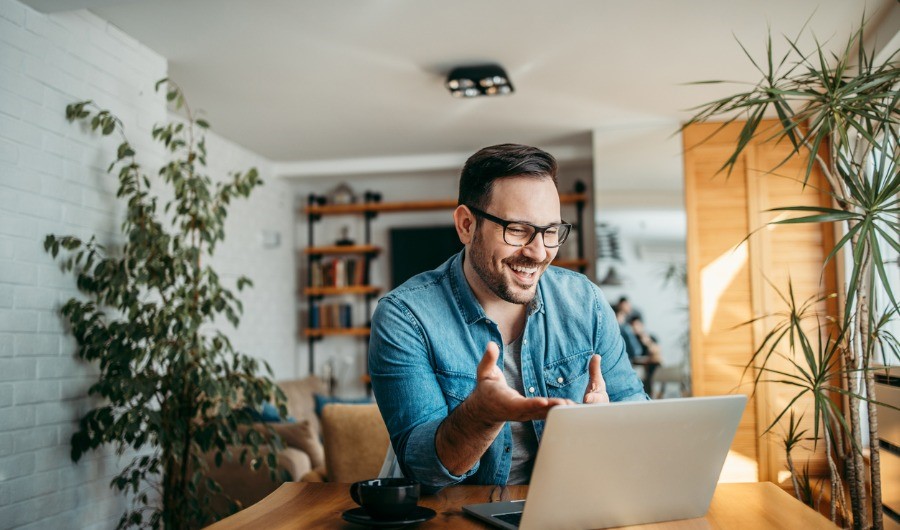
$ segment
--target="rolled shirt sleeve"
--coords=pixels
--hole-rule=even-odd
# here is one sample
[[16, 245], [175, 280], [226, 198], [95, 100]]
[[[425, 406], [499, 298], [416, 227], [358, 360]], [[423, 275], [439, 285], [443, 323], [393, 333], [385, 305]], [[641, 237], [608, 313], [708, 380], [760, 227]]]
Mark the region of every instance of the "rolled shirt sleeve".
[[448, 471], [437, 456], [435, 445], [437, 429], [448, 414], [448, 405], [434, 372], [426, 334], [412, 312], [400, 301], [387, 297], [380, 300], [373, 316], [369, 352], [369, 368], [373, 392], [390, 435], [391, 442], [404, 475], [421, 483], [428, 494], [447, 486], [459, 483], [478, 471], [479, 463], [462, 475], [455, 475]]

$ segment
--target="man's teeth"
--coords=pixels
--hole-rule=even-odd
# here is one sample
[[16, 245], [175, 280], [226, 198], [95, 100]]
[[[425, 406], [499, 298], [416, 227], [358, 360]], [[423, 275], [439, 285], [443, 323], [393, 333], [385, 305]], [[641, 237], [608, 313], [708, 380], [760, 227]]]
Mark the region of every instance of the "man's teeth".
[[520, 273], [527, 274], [534, 274], [537, 270], [537, 268], [529, 268], [511, 265], [510, 267], [515, 271]]

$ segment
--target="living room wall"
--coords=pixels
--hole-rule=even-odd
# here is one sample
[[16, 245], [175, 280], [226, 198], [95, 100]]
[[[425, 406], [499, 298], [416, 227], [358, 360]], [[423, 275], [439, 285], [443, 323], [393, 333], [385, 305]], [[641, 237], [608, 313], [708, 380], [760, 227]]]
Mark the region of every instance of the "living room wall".
[[[167, 60], [86, 10], [45, 16], [13, 0], [0, 0], [0, 528], [113, 528], [123, 510], [124, 500], [109, 489], [109, 479], [123, 461], [107, 450], [90, 453], [77, 464], [71, 463], [69, 440], [80, 416], [92, 404], [86, 393], [96, 376], [96, 369], [75, 359], [75, 345], [57, 311], [63, 302], [76, 294], [73, 276], [63, 273], [41, 246], [45, 234], [97, 235], [103, 243], [114, 243], [122, 212], [115, 199], [116, 179], [104, 172], [116, 149], [114, 140], [100, 140], [64, 119], [65, 104], [90, 97], [119, 116], [148, 173], [154, 175], [165, 155], [149, 140], [152, 126], [169, 118], [164, 95], [153, 92], [154, 83], [167, 75]], [[293, 205], [284, 183], [271, 175], [271, 162], [211, 133], [208, 140], [211, 177], [224, 178], [228, 171], [259, 167], [265, 184], [247, 201], [233, 204], [226, 228], [227, 240], [219, 248], [215, 263], [226, 285], [242, 274], [253, 278], [256, 287], [241, 293], [246, 313], [239, 330], [230, 334], [237, 348], [270, 362], [278, 379], [295, 374], [292, 253]], [[263, 233], [281, 236], [281, 245], [263, 245]]]

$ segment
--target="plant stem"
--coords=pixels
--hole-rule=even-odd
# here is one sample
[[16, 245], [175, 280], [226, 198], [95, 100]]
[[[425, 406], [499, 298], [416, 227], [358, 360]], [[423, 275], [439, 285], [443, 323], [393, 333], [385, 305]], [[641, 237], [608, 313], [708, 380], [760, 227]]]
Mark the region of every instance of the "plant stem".
[[[869, 403], [868, 413], [870, 440], [870, 460], [871, 470], [872, 498], [873, 528], [880, 530], [884, 529], [882, 498], [882, 492], [880, 468], [880, 452], [878, 428], [877, 412], [873, 403]], [[868, 397], [873, 401], [876, 399], [874, 382], [872, 378], [865, 377], [867, 393]]]
[[831, 452], [831, 438], [829, 428], [827, 422], [824, 428], [826, 459], [828, 464], [830, 479], [831, 492], [830, 499], [830, 518], [832, 522], [836, 523], [837, 490], [838, 490], [839, 474], [833, 460]]
[[791, 454], [791, 451], [786, 451], [786, 457], [788, 468], [790, 473], [795, 496], [799, 500], [803, 502], [801, 495], [798, 481], [796, 477], [796, 473]]
[[[861, 311], [867, 298], [863, 289], [867, 282], [861, 277], [856, 290], [856, 302], [857, 310], [852, 322], [855, 329], [851, 337], [846, 351], [852, 360], [851, 369], [850, 403], [851, 433], [857, 444], [853, 447], [852, 455], [855, 471], [853, 479], [858, 490], [858, 502], [854, 506], [854, 528], [863, 529], [868, 527], [866, 510], [867, 500], [867, 495], [865, 487], [864, 460], [861, 451], [862, 443], [860, 421], [860, 400], [856, 396], [861, 395], [858, 374], [862, 373], [863, 379], [869, 379], [865, 370], [867, 363], [864, 346], [866, 342]], [[851, 241], [851, 249], [865, 243], [855, 234]], [[866, 249], [862, 260], [866, 261]]]
[[870, 362], [872, 358], [870, 350], [872, 346], [871, 336], [870, 289], [872, 285], [872, 256], [867, 239], [856, 242], [864, 245], [860, 275], [860, 280], [858, 284], [856, 320], [860, 350], [863, 354], [862, 359], [864, 381], [868, 400], [870, 401], [868, 408], [870, 463], [870, 474], [872, 489], [872, 505], [873, 528], [879, 530], [883, 528], [883, 512], [881, 495], [880, 460], [877, 413], [875, 406], [871, 401], [875, 400], [875, 387], [873, 379], [870, 375]]

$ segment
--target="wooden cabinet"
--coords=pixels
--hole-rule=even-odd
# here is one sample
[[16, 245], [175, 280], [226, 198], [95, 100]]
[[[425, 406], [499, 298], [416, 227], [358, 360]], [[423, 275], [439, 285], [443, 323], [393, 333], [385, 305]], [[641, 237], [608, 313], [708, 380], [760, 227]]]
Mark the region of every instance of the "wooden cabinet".
[[[763, 318], [748, 326], [749, 321], [784, 310], [786, 305], [776, 292], [787, 293], [789, 279], [797, 301], [836, 291], [834, 268], [823, 269], [824, 260], [833, 245], [833, 226], [816, 224], [772, 225], [767, 224], [785, 213], [769, 211], [779, 206], [808, 205], [831, 205], [822, 176], [816, 171], [805, 189], [802, 184], [805, 161], [797, 158], [779, 166], [792, 149], [785, 141], [781, 144], [754, 139], [739, 158], [731, 175], [719, 171], [734, 151], [742, 123], [732, 123], [716, 133], [719, 123], [693, 125], [684, 131], [689, 295], [690, 299], [692, 384], [696, 395], [711, 395], [738, 392], [750, 395], [722, 479], [789, 482], [780, 426], [764, 436], [764, 431], [797, 393], [797, 388], [782, 384], [761, 384], [754, 394], [752, 382], [756, 371], [744, 369], [776, 320]], [[792, 459], [802, 468], [809, 455], [811, 474], [825, 474], [824, 452], [821, 442], [814, 454], [811, 442], [795, 452]], [[805, 413], [805, 427], [812, 433], [812, 400], [802, 397], [794, 406], [798, 413]], [[788, 359], [772, 359], [771, 368], [793, 370]], [[835, 315], [836, 307], [822, 303], [816, 309], [824, 316]], [[768, 137], [765, 123], [760, 128], [762, 138]]]
[[[307, 238], [308, 246], [302, 249], [302, 258], [306, 264], [305, 277], [301, 279], [303, 286], [301, 293], [306, 300], [307, 312], [301, 335], [308, 341], [309, 355], [309, 374], [315, 373], [315, 348], [318, 341], [334, 336], [348, 336], [368, 339], [372, 301], [385, 290], [370, 277], [370, 265], [379, 255], [382, 249], [372, 244], [371, 225], [381, 214], [443, 210], [454, 210], [457, 206], [456, 199], [395, 202], [369, 202], [349, 204], [320, 204], [317, 196], [311, 196], [302, 214], [307, 218]], [[364, 225], [364, 240], [362, 244], [316, 246], [316, 225], [323, 217], [363, 215]], [[576, 193], [561, 194], [560, 200], [563, 205], [574, 205], [576, 218], [572, 222], [575, 233], [569, 238], [576, 247], [576, 257], [571, 259], [556, 259], [553, 264], [582, 272], [587, 271], [588, 261], [585, 256], [584, 233], [584, 209], [588, 199], [585, 186], [576, 182]], [[337, 320], [333, 314], [325, 318], [322, 308], [327, 307], [329, 313], [333, 312], [333, 300], [346, 300], [349, 296], [365, 304], [365, 322], [349, 321], [338, 315]], [[348, 264], [353, 263], [354, 273], [347, 277], [339, 277], [318, 278], [318, 271], [327, 264], [341, 262]], [[348, 266], [343, 267], [345, 275]]]

